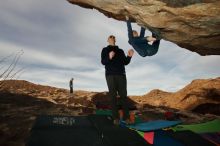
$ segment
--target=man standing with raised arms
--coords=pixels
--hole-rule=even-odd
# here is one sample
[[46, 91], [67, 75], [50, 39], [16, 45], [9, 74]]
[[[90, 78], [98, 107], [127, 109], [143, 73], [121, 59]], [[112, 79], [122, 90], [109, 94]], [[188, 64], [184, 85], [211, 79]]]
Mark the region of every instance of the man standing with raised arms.
[[126, 57], [124, 51], [117, 46], [115, 44], [116, 41], [115, 36], [111, 35], [108, 37], [108, 41], [109, 45], [102, 50], [101, 55], [101, 63], [106, 66], [105, 67], [105, 74], [110, 96], [112, 101], [112, 112], [114, 120], [114, 124], [117, 125], [119, 124], [119, 114], [117, 104], [117, 94], [121, 97], [121, 102], [124, 114], [123, 115], [123, 120], [125, 120], [128, 124], [129, 122], [129, 112], [127, 102], [127, 82], [126, 78], [125, 65], [128, 65], [134, 53], [134, 52], [131, 48], [128, 52], [128, 54]]

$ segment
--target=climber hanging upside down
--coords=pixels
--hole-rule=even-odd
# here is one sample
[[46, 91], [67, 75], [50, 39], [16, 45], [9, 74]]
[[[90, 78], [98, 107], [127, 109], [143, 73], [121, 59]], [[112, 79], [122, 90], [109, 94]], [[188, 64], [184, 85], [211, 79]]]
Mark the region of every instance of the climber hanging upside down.
[[[140, 36], [137, 31], [133, 30], [132, 29], [131, 23], [128, 16], [126, 16], [128, 31], [129, 44], [135, 49], [140, 56], [144, 57], [148, 56], [152, 56], [156, 54], [158, 52], [160, 41], [161, 40], [157, 39], [155, 34], [152, 34], [152, 36], [149, 36], [145, 37], [145, 28], [141, 27]], [[152, 45], [148, 44], [148, 42], [153, 42]]]

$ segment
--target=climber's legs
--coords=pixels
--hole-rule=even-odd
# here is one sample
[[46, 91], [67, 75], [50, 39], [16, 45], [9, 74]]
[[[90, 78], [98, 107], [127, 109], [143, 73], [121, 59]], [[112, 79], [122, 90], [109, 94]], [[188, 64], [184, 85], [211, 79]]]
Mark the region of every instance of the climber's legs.
[[155, 40], [157, 41], [154, 41], [152, 45], [147, 48], [147, 56], [151, 56], [155, 55], [158, 51], [160, 43], [160, 39], [158, 39], [158, 36], [154, 33], [152, 33], [152, 37], [157, 39]]
[[149, 56], [153, 56], [154, 55], [158, 52], [160, 41], [161, 40], [157, 40], [153, 42], [151, 49], [149, 53]]

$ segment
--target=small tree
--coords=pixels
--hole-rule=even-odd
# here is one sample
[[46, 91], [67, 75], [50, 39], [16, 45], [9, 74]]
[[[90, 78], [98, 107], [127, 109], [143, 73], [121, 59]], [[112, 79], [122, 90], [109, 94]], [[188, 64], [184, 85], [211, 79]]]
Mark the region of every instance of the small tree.
[[[24, 69], [25, 68], [17, 69], [16, 68], [16, 67], [18, 63], [19, 60], [23, 54], [24, 53], [22, 49], [21, 51], [20, 51], [14, 55], [15, 54], [12, 54], [1, 59], [0, 60], [0, 90], [2, 89], [5, 83], [5, 80], [8, 80], [16, 78], [16, 79], [20, 76]], [[10, 63], [7, 65], [8, 62], [12, 62]]]

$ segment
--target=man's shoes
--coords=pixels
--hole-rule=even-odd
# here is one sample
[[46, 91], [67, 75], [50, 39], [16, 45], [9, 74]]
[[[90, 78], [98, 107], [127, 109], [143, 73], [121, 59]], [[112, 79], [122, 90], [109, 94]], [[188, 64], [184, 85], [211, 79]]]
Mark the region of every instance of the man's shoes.
[[128, 125], [133, 123], [129, 120], [131, 119], [127, 119], [126, 118], [125, 123]]
[[135, 123], [130, 120], [130, 119], [126, 119], [128, 120], [125, 120], [125, 123], [128, 125], [134, 124]]
[[114, 119], [113, 124], [117, 126], [119, 125], [119, 120], [118, 119]]

